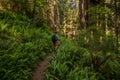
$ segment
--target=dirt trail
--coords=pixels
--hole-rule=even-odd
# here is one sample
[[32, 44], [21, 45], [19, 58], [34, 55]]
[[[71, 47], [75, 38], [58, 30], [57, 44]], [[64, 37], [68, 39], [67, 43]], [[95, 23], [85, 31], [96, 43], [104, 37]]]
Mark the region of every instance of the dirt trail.
[[51, 58], [54, 54], [55, 53], [52, 53], [50, 54], [46, 57], [45, 57], [43, 61], [42, 60], [34, 71], [32, 75], [32, 76], [31, 80], [44, 80], [44, 75], [46, 67], [46, 66], [50, 60]]

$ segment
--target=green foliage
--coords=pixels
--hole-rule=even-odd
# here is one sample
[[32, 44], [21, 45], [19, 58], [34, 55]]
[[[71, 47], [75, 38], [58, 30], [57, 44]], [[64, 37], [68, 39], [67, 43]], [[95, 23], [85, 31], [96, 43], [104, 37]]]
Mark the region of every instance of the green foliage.
[[109, 78], [116, 80], [119, 80], [120, 78], [119, 74], [120, 76], [120, 70], [119, 66], [120, 68], [120, 64], [115, 58], [114, 60], [115, 56], [113, 59], [108, 60], [104, 66], [103, 67], [102, 65], [103, 69], [101, 72], [104, 74], [105, 73], [107, 74], [103, 75], [106, 79], [110, 79]]
[[52, 44], [50, 40], [51, 38], [50, 39], [51, 32], [47, 30], [49, 29], [43, 28], [45, 29], [41, 28], [32, 27], [30, 24], [30, 19], [23, 15], [19, 14], [17, 14], [9, 12], [3, 12], [3, 15], [1, 15], [0, 20], [1, 20], [0, 23], [1, 23], [0, 26], [0, 59], [0, 79], [3, 80], [28, 80], [30, 77], [32, 73], [33, 68], [37, 65], [39, 61], [43, 59], [46, 55], [52, 51], [51, 46], [52, 48]]
[[30, 19], [26, 16], [21, 14], [17, 14], [13, 12], [9, 11], [3, 11], [1, 15], [0, 16], [0, 20], [2, 20], [2, 24], [5, 24], [9, 26], [7, 27], [16, 26], [22, 26], [26, 27], [29, 26], [30, 22]]
[[111, 11], [110, 8], [101, 6], [100, 5], [96, 5], [95, 7], [90, 8], [87, 12], [90, 14], [95, 14], [93, 15], [102, 14], [103, 15], [104, 14], [108, 14], [106, 15], [110, 14]]
[[64, 40], [63, 44], [62, 45], [58, 51], [57, 52], [56, 56], [53, 57], [51, 62], [49, 63], [45, 76], [46, 76], [46, 80], [65, 80], [63, 79], [68, 80], [82, 80], [86, 79], [84, 80], [91, 79], [89, 80], [97, 79], [95, 75], [97, 75], [93, 72], [89, 72], [91, 71], [89, 65], [91, 62], [91, 58], [90, 54], [88, 50], [84, 48], [79, 48], [74, 45], [74, 43], [72, 43], [72, 42], [68, 40]]
[[[119, 58], [116, 57], [119, 55], [116, 55], [114, 50], [115, 46], [115, 39], [114, 37], [109, 35], [105, 35], [104, 30], [103, 31], [101, 27], [92, 26], [94, 27], [91, 27], [85, 31], [81, 32], [77, 45], [75, 45], [72, 41], [64, 39], [62, 39], [62, 46], [57, 50], [57, 54], [54, 56], [53, 57], [47, 68], [45, 76], [46, 80], [110, 80], [110, 79], [114, 80], [118, 80], [120, 79], [119, 74], [120, 76], [120, 68], [119, 70], [120, 65]], [[104, 37], [103, 38], [101, 42], [100, 41], [100, 36]], [[91, 31], [93, 31], [93, 35], [91, 38]], [[86, 40], [84, 38], [86, 37], [87, 38]], [[85, 41], [87, 40], [88, 38], [88, 41]]]
[[18, 13], [25, 14], [30, 17], [30, 16], [32, 12], [32, 7], [31, 0], [30, 1], [28, 0], [19, 0], [21, 1], [17, 0], [1, 0], [0, 2], [3, 9], [3, 10], [7, 10]]
[[[101, 5], [97, 5], [95, 6], [90, 8], [86, 11], [88, 14], [88, 16], [90, 16], [89, 20], [87, 22], [88, 26], [95, 26], [96, 24], [101, 25], [104, 29], [105, 27], [105, 25], [110, 25], [107, 27], [113, 27], [111, 26], [113, 22], [111, 17], [114, 17], [112, 16], [111, 15], [112, 11], [111, 8], [102, 6]], [[105, 18], [106, 20], [107, 18], [107, 23], [104, 22], [106, 22]]]
[[86, 30], [82, 31], [79, 37], [78, 44], [79, 42], [79, 46], [89, 49], [91, 52], [96, 51], [97, 52], [102, 51], [111, 52], [115, 52], [115, 40], [116, 40], [114, 36], [111, 35], [113, 34], [107, 35], [106, 35], [104, 31], [101, 27], [97, 26], [92, 26], [94, 27], [91, 27]]
[[[96, 72], [98, 77], [98, 79], [102, 80], [106, 80], [107, 78], [107, 80], [111, 78], [112, 79], [118, 80], [119, 78], [119, 76], [118, 76], [120, 73], [119, 74], [120, 70], [118, 69], [116, 69], [120, 66], [119, 59], [118, 57], [117, 59], [117, 54], [115, 54], [116, 46], [115, 42], [116, 38], [110, 34], [111, 35], [107, 35], [103, 32], [105, 31], [100, 28], [101, 27], [94, 26], [96, 27], [91, 27], [89, 28], [85, 31], [81, 32], [78, 42], [80, 47], [82, 47], [86, 48], [90, 51], [92, 59], [92, 62], [93, 68]], [[102, 37], [102, 39], [100, 42], [100, 37]], [[91, 34], [91, 31], [93, 31], [93, 34]], [[114, 66], [112, 65], [113, 63], [114, 65]], [[103, 75], [104, 73], [104, 77]]]

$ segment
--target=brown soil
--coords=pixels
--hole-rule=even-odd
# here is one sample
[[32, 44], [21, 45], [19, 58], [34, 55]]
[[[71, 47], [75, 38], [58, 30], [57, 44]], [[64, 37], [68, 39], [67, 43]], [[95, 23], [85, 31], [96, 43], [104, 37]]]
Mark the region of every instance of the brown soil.
[[45, 57], [43, 61], [41, 61], [34, 71], [32, 75], [32, 76], [31, 80], [44, 80], [44, 78], [45, 70], [47, 66], [45, 65], [47, 65], [51, 58], [54, 54], [55, 53], [52, 53], [50, 54], [46, 57]]

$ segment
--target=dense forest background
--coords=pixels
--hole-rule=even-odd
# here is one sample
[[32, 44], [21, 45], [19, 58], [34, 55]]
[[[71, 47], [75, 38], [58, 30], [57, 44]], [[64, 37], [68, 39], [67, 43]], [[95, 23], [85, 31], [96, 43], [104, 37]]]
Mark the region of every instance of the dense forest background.
[[51, 41], [51, 37], [56, 27], [59, 37], [59, 47], [49, 63], [45, 72], [45, 80], [120, 80], [120, 0], [0, 0], [0, 80], [30, 80], [34, 69], [38, 65], [39, 61], [41, 61], [49, 54], [53, 52], [53, 46]]

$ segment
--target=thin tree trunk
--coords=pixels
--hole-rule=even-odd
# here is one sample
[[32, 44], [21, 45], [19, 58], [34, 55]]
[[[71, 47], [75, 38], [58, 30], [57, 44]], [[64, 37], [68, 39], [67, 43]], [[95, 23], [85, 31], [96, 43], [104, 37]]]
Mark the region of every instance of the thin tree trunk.
[[54, 0], [54, 23], [56, 26], [57, 22], [57, 5], [56, 0]]
[[114, 4], [115, 6], [115, 17], [116, 19], [115, 20], [116, 24], [115, 22], [116, 26], [115, 24], [116, 28], [115, 26], [116, 30], [116, 50], [117, 48], [116, 52], [118, 55], [118, 35], [119, 37], [118, 32], [118, 24], [119, 18], [117, 14], [118, 13], [117, 4], [117, 0], [115, 0]]
[[58, 31], [58, 11], [57, 4], [57, 0], [54, 0], [54, 27], [53, 25], [54, 32], [57, 31]]
[[[88, 20], [89, 20], [89, 16], [87, 11], [86, 13], [86, 24], [87, 28], [89, 25]], [[89, 0], [86, 0], [86, 10], [90, 9], [89, 8]]]
[[85, 30], [86, 26], [85, 13], [85, 1], [83, 0], [79, 0], [79, 10], [80, 22], [80, 26], [83, 30], [84, 28]]
[[33, 12], [32, 13], [32, 18], [34, 18], [35, 11], [36, 1], [37, 0], [34, 0]]

